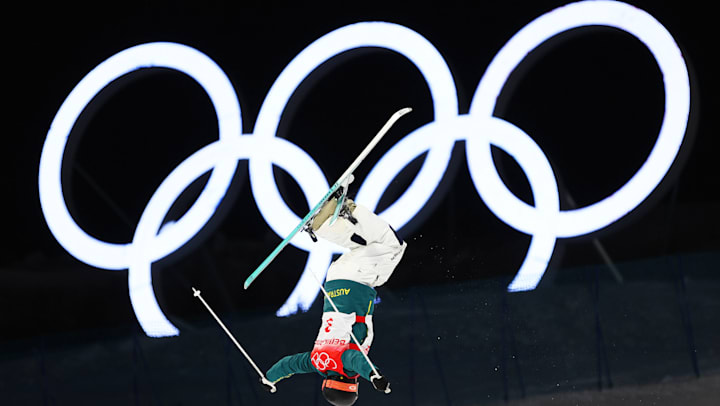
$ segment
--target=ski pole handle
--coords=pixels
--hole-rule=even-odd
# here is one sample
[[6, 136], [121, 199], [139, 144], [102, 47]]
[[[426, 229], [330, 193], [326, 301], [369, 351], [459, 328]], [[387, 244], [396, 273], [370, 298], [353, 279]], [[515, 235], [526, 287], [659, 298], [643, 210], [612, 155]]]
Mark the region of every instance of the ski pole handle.
[[275, 393], [277, 390], [276, 386], [271, 382], [264, 377], [263, 376], [260, 380], [261, 383], [264, 387], [269, 393]]

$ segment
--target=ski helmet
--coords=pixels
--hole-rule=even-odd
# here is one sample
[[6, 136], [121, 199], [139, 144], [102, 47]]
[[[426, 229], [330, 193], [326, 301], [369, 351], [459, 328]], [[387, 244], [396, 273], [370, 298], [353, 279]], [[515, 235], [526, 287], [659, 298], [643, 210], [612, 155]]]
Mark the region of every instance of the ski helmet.
[[350, 406], [354, 404], [358, 397], [358, 382], [357, 378], [349, 378], [338, 375], [332, 375], [324, 379], [322, 385], [322, 393], [326, 400], [331, 404], [335, 406]]

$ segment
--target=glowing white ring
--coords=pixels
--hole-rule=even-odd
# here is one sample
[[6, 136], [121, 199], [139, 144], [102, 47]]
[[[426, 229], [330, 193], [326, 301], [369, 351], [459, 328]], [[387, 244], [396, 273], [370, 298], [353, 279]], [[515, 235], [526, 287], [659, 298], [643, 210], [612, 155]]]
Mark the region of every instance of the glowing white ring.
[[241, 129], [241, 116], [236, 94], [227, 76], [211, 59], [194, 49], [174, 43], [155, 43], [136, 46], [119, 53], [100, 64], [81, 80], [62, 104], [52, 123], [44, 144], [39, 167], [39, 186], [41, 206], [50, 230], [62, 246], [75, 257], [90, 265], [111, 270], [129, 269], [129, 282], [131, 299], [139, 321], [148, 335], [153, 336], [177, 335], [177, 330], [165, 317], [157, 304], [151, 284], [142, 287], [133, 281], [139, 274], [146, 273], [144, 280], [150, 281], [149, 263], [170, 254], [191, 239], [207, 222], [214, 212], [217, 205], [224, 196], [234, 174], [237, 161], [227, 160], [214, 166], [213, 172], [198, 199], [182, 218], [173, 224], [172, 231], [155, 229], [152, 236], [152, 251], [137, 255], [131, 244], [114, 244], [101, 241], [90, 236], [75, 223], [66, 206], [60, 180], [62, 161], [68, 137], [78, 117], [95, 96], [112, 81], [139, 68], [162, 67], [174, 69], [185, 73], [197, 81], [206, 91], [216, 111], [219, 125], [219, 136], [221, 140], [239, 136]]
[[[415, 65], [427, 81], [433, 101], [436, 118], [440, 119], [456, 117], [458, 113], [456, 90], [452, 76], [440, 53], [424, 38], [415, 32], [398, 25], [375, 22], [352, 24], [336, 30], [315, 41], [294, 58], [282, 72], [271, 88], [259, 112], [254, 134], [258, 137], [275, 137], [281, 114], [295, 90], [319, 65], [344, 52], [361, 47], [376, 47], [392, 50], [404, 56]], [[286, 205], [276, 187], [270, 192], [252, 189], [263, 217], [270, 227], [279, 235], [287, 235], [300, 220]], [[268, 184], [275, 186], [270, 157], [262, 156], [261, 159], [252, 159], [249, 164], [250, 177], [253, 188]], [[449, 159], [454, 139], [437, 137], [431, 156], [425, 161], [441, 161], [445, 166]], [[309, 200], [318, 201], [327, 191], [329, 187], [325, 181], [320, 187], [312, 191]], [[424, 178], [438, 176], [426, 171], [417, 175], [429, 185], [428, 198], [438, 181]], [[308, 238], [295, 241], [296, 246], [309, 251], [314, 247]]]
[[[39, 186], [41, 206], [48, 225], [58, 241], [67, 251], [80, 260], [96, 267], [115, 270], [128, 268], [127, 244], [113, 244], [98, 240], [84, 232], [73, 220], [65, 204], [60, 177], [62, 161], [68, 137], [78, 117], [95, 96], [112, 81], [137, 69], [149, 67], [162, 67], [174, 69], [185, 73], [196, 80], [206, 91], [216, 111], [219, 124], [219, 135], [221, 139], [239, 135], [241, 127], [240, 110], [234, 90], [229, 80], [223, 72], [211, 59], [194, 49], [173, 43], [155, 43], [141, 45], [122, 51], [100, 64], [81, 80], [62, 104], [52, 123], [43, 147], [39, 171]], [[206, 210], [207, 206], [215, 206], [222, 199], [234, 173], [237, 162], [231, 161], [215, 167], [208, 183], [198, 199], [185, 216], [176, 223], [172, 233], [161, 233], [158, 237], [165, 249], [157, 252], [152, 259], [156, 260], [170, 254], [194, 236], [213, 213]]]
[[[665, 113], [657, 141], [647, 160], [633, 177], [622, 187], [611, 196], [584, 208], [560, 212], [556, 219], [558, 237], [573, 237], [593, 232], [614, 222], [639, 205], [657, 186], [666, 174], [676, 157], [685, 134], [690, 104], [690, 89], [688, 72], [680, 51], [669, 32], [649, 14], [635, 7], [622, 3], [610, 1], [588, 1], [568, 5], [541, 16], [523, 28], [500, 50], [489, 66], [476, 91], [470, 111], [472, 115], [492, 116], [498, 96], [511, 73], [523, 60], [526, 55], [548, 39], [563, 32], [583, 26], [598, 25], [618, 28], [633, 35], [646, 45], [656, 60], [664, 78], [665, 96]], [[532, 219], [539, 220], [532, 207], [517, 199], [494, 199], [494, 195], [483, 195], [484, 200], [490, 205], [495, 215], [516, 229], [530, 233], [537, 228]], [[477, 169], [484, 174], [491, 167], [487, 166]], [[508, 191], [502, 195], [512, 194]]]

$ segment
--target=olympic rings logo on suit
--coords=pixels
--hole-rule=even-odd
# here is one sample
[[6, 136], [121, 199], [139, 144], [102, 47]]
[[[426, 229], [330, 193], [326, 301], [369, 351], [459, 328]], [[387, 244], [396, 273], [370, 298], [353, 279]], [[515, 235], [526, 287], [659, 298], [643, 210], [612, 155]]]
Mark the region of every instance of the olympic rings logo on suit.
[[315, 353], [311, 358], [311, 360], [317, 369], [322, 372], [328, 369], [332, 370], [336, 370], [339, 366], [337, 364], [327, 353], [324, 352], [320, 353]]
[[[165, 317], [154, 295], [151, 278], [151, 264], [177, 250], [193, 238], [210, 219], [227, 191], [239, 159], [248, 159], [250, 183], [254, 199], [266, 223], [283, 239], [300, 221], [282, 199], [273, 176], [272, 165], [279, 166], [296, 179], [311, 208], [329, 188], [326, 177], [313, 158], [291, 141], [274, 136], [285, 106], [301, 82], [321, 64], [339, 54], [362, 46], [391, 49], [411, 61], [426, 79], [433, 101], [434, 121], [408, 134], [380, 159], [359, 188], [356, 200], [374, 210], [387, 186], [410, 161], [427, 151], [422, 168], [404, 194], [380, 215], [397, 228], [401, 228], [423, 208], [436, 189], [446, 169], [454, 143], [464, 139], [471, 178], [481, 198], [495, 215], [513, 228], [533, 236], [526, 256], [508, 290], [517, 291], [534, 289], [543, 276], [558, 238], [576, 237], [604, 228], [637, 207], [661, 182], [676, 157], [685, 134], [690, 108], [690, 89], [687, 68], [678, 47], [669, 32], [649, 14], [632, 6], [616, 1], [583, 1], [558, 8], [535, 19], [512, 37], [491, 61], [475, 92], [468, 115], [459, 115], [456, 87], [451, 72], [437, 49], [417, 32], [400, 25], [382, 22], [365, 22], [344, 26], [323, 36], [299, 53], [280, 74], [263, 103], [252, 134], [242, 134], [241, 111], [235, 90], [224, 72], [209, 57], [190, 47], [174, 43], [147, 43], [127, 49], [105, 60], [80, 81], [64, 101], [52, 122], [42, 151], [39, 174], [40, 201], [48, 226], [59, 243], [73, 256], [89, 265], [110, 270], [128, 270], [129, 295], [138, 320], [147, 335], [159, 337], [180, 334], [176, 327]], [[591, 25], [610, 26], [626, 31], [644, 43], [655, 58], [664, 78], [665, 112], [657, 140], [649, 156], [634, 176], [611, 196], [581, 209], [560, 211], [557, 180], [545, 154], [529, 136], [513, 124], [492, 116], [497, 99], [509, 76], [527, 54], [552, 37], [572, 29]], [[219, 139], [197, 151], [175, 168], [156, 190], [142, 214], [131, 242], [123, 245], [101, 241], [89, 235], [75, 223], [65, 204], [60, 176], [67, 139], [76, 120], [94, 96], [116, 78], [142, 68], [172, 68], [193, 77], [206, 91], [217, 113]], [[300, 281], [277, 314], [286, 315], [309, 308], [320, 290], [308, 269], [327, 269], [336, 247], [326, 243], [312, 245], [309, 238], [299, 236], [292, 244], [310, 253]], [[509, 191], [499, 176], [491, 158], [491, 144], [501, 148], [517, 161], [529, 180], [535, 206], [526, 204]], [[178, 195], [199, 176], [213, 170], [203, 191], [185, 215], [175, 223], [163, 225], [163, 219]]]

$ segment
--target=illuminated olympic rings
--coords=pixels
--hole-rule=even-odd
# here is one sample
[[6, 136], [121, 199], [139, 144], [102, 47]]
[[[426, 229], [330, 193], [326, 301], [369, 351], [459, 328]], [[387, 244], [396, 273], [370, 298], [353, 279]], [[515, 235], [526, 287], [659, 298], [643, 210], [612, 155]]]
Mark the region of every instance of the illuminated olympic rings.
[[[62, 104], [48, 131], [40, 162], [39, 187], [42, 210], [53, 235], [70, 254], [89, 265], [110, 270], [128, 269], [130, 298], [138, 321], [148, 336], [168, 336], [180, 333], [158, 307], [151, 280], [151, 264], [185, 245], [209, 221], [227, 191], [239, 159], [248, 159], [250, 183], [256, 204], [268, 225], [282, 238], [301, 221], [283, 201], [272, 174], [272, 165], [281, 167], [296, 180], [312, 207], [329, 188], [324, 173], [308, 154], [290, 141], [274, 136], [287, 101], [305, 78], [324, 62], [345, 51], [363, 47], [378, 47], [393, 50], [411, 61], [426, 80], [433, 100], [434, 121], [408, 134], [383, 156], [359, 187], [356, 200], [373, 209], [392, 180], [411, 160], [427, 152], [422, 168], [406, 192], [380, 215], [399, 229], [418, 214], [435, 191], [447, 167], [455, 141], [466, 140], [468, 165], [475, 187], [491, 211], [511, 227], [533, 236], [525, 259], [508, 289], [512, 291], [533, 289], [539, 283], [553, 252], [556, 239], [578, 236], [606, 227], [639, 205], [661, 182], [677, 155], [685, 133], [689, 113], [690, 93], [688, 72], [678, 46], [664, 27], [646, 12], [623, 3], [611, 1], [586, 1], [563, 6], [536, 19], [515, 34], [493, 59], [476, 90], [469, 114], [460, 116], [453, 77], [441, 54], [421, 35], [403, 26], [381, 22], [366, 22], [346, 26], [322, 36], [296, 56], [276, 80], [263, 103], [252, 134], [241, 134], [241, 111], [234, 88], [221, 68], [200, 51], [174, 43], [149, 43], [126, 49], [101, 63], [79, 82]], [[496, 100], [512, 71], [520, 64], [528, 53], [550, 38], [570, 29], [590, 25], [610, 26], [629, 32], [646, 45], [656, 60], [664, 78], [665, 112], [657, 140], [645, 163], [627, 183], [610, 196], [586, 207], [560, 212], [556, 178], [544, 152], [520, 128], [493, 116]], [[154, 67], [176, 69], [195, 79], [206, 90], [218, 116], [219, 139], [190, 156], [169, 174], [153, 195], [143, 213], [130, 244], [114, 244], [95, 239], [78, 226], [69, 213], [64, 199], [60, 176], [67, 139], [77, 119], [93, 97], [114, 80], [137, 69]], [[308, 269], [327, 269], [336, 247], [326, 243], [313, 244], [303, 236], [292, 243], [310, 254], [300, 281], [277, 314], [288, 315], [311, 306], [319, 290]], [[491, 144], [501, 148], [516, 160], [528, 178], [535, 206], [531, 206], [514, 196], [501, 180], [491, 160]], [[211, 170], [211, 176], [197, 200], [179, 221], [163, 226], [162, 221], [180, 193], [196, 179]]]

